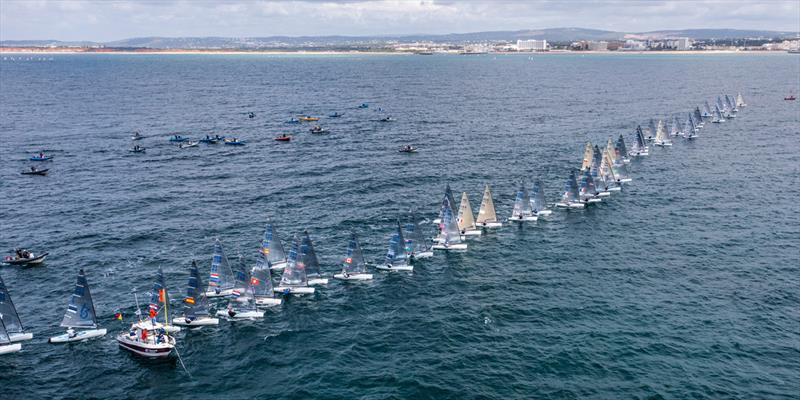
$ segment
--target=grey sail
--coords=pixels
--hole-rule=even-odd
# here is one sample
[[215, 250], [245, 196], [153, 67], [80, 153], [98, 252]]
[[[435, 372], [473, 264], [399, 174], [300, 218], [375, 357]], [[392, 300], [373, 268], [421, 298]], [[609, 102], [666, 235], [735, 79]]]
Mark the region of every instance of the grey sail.
[[309, 277], [317, 277], [321, 276], [320, 266], [313, 244], [307, 231], [304, 231], [304, 235], [300, 247], [300, 258], [304, 263], [306, 275]]
[[249, 284], [252, 289], [255, 296], [258, 297], [273, 297], [273, 288], [270, 265], [268, 260], [264, 254], [262, 253], [257, 255], [256, 263], [251, 272]]
[[355, 233], [351, 233], [350, 239], [343, 265], [343, 271], [349, 274], [357, 274], [366, 273], [366, 263], [361, 249]]
[[0, 278], [0, 318], [4, 324], [5, 328], [8, 333], [19, 333], [24, 331], [24, 328], [15, 307], [8, 291], [1, 277]]
[[184, 316], [192, 320], [198, 317], [208, 315], [208, 300], [203, 289], [204, 288], [200, 273], [196, 262], [193, 260], [190, 269], [190, 274], [187, 286], [186, 295], [184, 299]]
[[461, 236], [458, 227], [457, 223], [456, 218], [452, 209], [448, 207], [445, 211], [442, 221], [440, 224], [440, 233], [443, 240], [446, 245], [455, 244], [461, 243]]
[[[390, 240], [385, 262], [387, 265], [398, 266], [405, 265], [407, 257], [405, 250], [405, 242], [399, 220], [396, 225], [396, 231], [392, 236]], [[448, 209], [445, 212], [445, 218], [447, 215]]]
[[623, 134], [622, 136], [621, 133], [617, 140], [616, 146], [619, 150], [619, 157], [623, 158], [627, 158], [628, 154], [628, 150], [624, 140]]
[[541, 180], [536, 179], [533, 184], [531, 196], [531, 208], [534, 213], [539, 213], [537, 212], [547, 209]]
[[210, 270], [209, 289], [219, 292], [234, 287], [234, 278], [233, 273], [223, 249], [221, 242], [217, 238], [214, 245], [214, 252]]
[[440, 208], [439, 217], [440, 221], [443, 218], [445, 207], [449, 206], [451, 210], [455, 208], [455, 203], [451, 188], [448, 183], [445, 190], [445, 194]]
[[281, 277], [280, 286], [307, 286], [307, 276], [305, 270], [305, 266], [302, 260], [299, 258], [300, 240], [295, 236], [293, 239], [287, 258], [287, 265]]
[[267, 256], [268, 260], [271, 264], [274, 264], [286, 261], [286, 254], [283, 246], [277, 234], [273, 224], [271, 222], [267, 222], [262, 240], [262, 244], [261, 251]]
[[4, 323], [3, 324], [2, 319], [0, 319], [0, 345], [10, 344], [10, 339]]
[[404, 228], [407, 233], [405, 241], [406, 241], [406, 251], [415, 254], [417, 254], [428, 250], [428, 246], [421, 228], [415, 215], [411, 212], [410, 217], [410, 221], [405, 224]]
[[80, 269], [78, 274], [75, 288], [70, 300], [65, 314], [60, 325], [61, 327], [74, 328], [97, 328], [95, 310], [88, 283], [83, 269]]

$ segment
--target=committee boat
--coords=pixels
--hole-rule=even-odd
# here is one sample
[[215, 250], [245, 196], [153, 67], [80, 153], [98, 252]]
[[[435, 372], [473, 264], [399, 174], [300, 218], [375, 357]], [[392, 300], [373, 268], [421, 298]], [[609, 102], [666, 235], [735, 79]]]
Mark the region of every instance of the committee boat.
[[33, 334], [25, 331], [25, 329], [18, 314], [9, 292], [1, 277], [0, 278], [0, 318], [5, 326], [5, 330], [10, 342], [16, 342], [33, 339]]
[[385, 262], [376, 266], [376, 269], [384, 271], [400, 271], [409, 272], [413, 271], [413, 266], [409, 264], [409, 258], [406, 249], [406, 244], [400, 224], [399, 219], [396, 223], [396, 229], [390, 239]]
[[173, 318], [172, 323], [179, 326], [203, 326], [218, 325], [220, 319], [210, 316], [209, 311], [209, 306], [200, 273], [196, 262], [192, 260], [189, 279], [187, 284], [186, 295], [183, 301], [184, 305], [183, 315], [178, 317]]
[[476, 221], [476, 225], [481, 228], [497, 228], [502, 227], [502, 222], [497, 219], [496, 213], [490, 188], [486, 183], [483, 196]]
[[335, 274], [333, 278], [348, 281], [364, 281], [373, 279], [373, 275], [367, 272], [367, 266], [360, 246], [355, 233], [351, 233], [345, 257], [343, 261], [341, 273]]
[[138, 321], [132, 324], [129, 330], [120, 332], [116, 338], [118, 344], [121, 348], [139, 356], [147, 358], [165, 358], [171, 355], [176, 345], [176, 338], [170, 334], [170, 326], [161, 323], [156, 320], [158, 314], [162, 314], [164, 320], [168, 322], [168, 312], [169, 302], [165, 287], [160, 284], [163, 280], [163, 273], [159, 267], [159, 276], [154, 287], [154, 291], [151, 295], [156, 304], [152, 300], [149, 309], [149, 319], [142, 319], [137, 297], [135, 293]]
[[292, 294], [296, 295], [311, 294], [315, 293], [315, 288], [308, 286], [308, 282], [306, 274], [305, 265], [302, 259], [299, 259], [300, 241], [296, 236], [293, 239], [287, 258], [287, 263], [278, 286], [273, 288], [274, 292], [286, 295]]
[[49, 338], [49, 343], [61, 343], [79, 341], [99, 337], [106, 335], [107, 330], [103, 328], [98, 328], [94, 304], [84, 270], [80, 269], [78, 273], [76, 284], [60, 326], [68, 329], [66, 333]]

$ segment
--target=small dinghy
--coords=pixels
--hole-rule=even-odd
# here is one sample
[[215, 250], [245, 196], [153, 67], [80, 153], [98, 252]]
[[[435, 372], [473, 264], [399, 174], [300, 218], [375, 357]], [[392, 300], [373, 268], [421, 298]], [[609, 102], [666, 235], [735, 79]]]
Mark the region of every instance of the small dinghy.
[[676, 137], [682, 134], [677, 116], [674, 116], [672, 121], [670, 125], [670, 131], [669, 136], [672, 137]]
[[[607, 146], [604, 152], [604, 158], [607, 164], [610, 168], [615, 179], [617, 184], [620, 185], [623, 183], [627, 183], [632, 181], [628, 168], [627, 164], [621, 162], [615, 157], [616, 151], [613, 147], [609, 147]], [[602, 169], [602, 162], [601, 167]]]
[[702, 114], [699, 107], [696, 107], [694, 111], [691, 115], [693, 118], [693, 122], [694, 120], [697, 129], [703, 128], [704, 124]]
[[33, 333], [26, 332], [9, 293], [1, 277], [0, 278], [0, 319], [5, 326], [5, 330], [10, 342], [16, 342], [33, 339]]
[[294, 295], [313, 294], [316, 289], [308, 286], [306, 272], [304, 263], [298, 259], [298, 254], [300, 250], [300, 240], [295, 236], [292, 241], [285, 267], [278, 286], [273, 288], [274, 292], [286, 295], [290, 294]]
[[34, 155], [29, 158], [30, 161], [51, 161], [53, 158], [53, 156], [49, 156], [44, 154], [45, 153], [39, 153], [38, 155]]
[[180, 143], [178, 147], [182, 149], [196, 147], [198, 146], [200, 142], [198, 141], [186, 141], [188, 142]]
[[659, 119], [658, 126], [657, 125], [654, 119], [650, 119], [649, 122], [648, 127], [645, 138], [647, 143], [648, 142], [652, 142], [653, 141], [659, 126], [661, 125], [661, 121]]
[[67, 328], [66, 333], [49, 339], [49, 343], [62, 343], [78, 341], [99, 337], [106, 335], [107, 330], [102, 328], [98, 329], [95, 309], [86, 277], [83, 269], [79, 269], [76, 285], [73, 293], [71, 296], [67, 309], [60, 326]]
[[305, 116], [301, 116], [297, 119], [302, 122], [312, 122], [319, 121], [320, 118], [318, 117], [314, 117], [306, 115]]
[[433, 250], [454, 251], [463, 251], [467, 250], [467, 244], [463, 242], [462, 236], [460, 234], [455, 216], [451, 207], [447, 204], [443, 204], [445, 207], [443, 214], [442, 221], [439, 225], [439, 234], [436, 238], [435, 243], [432, 247]]
[[385, 262], [376, 266], [376, 269], [383, 271], [394, 271], [413, 272], [413, 266], [408, 263], [408, 256], [406, 250], [405, 251], [406, 244], [399, 221], [396, 221], [396, 230], [390, 239]]
[[706, 100], [704, 104], [703, 111], [702, 110], [701, 116], [702, 118], [707, 119], [712, 117], [712, 112], [708, 101]]
[[274, 288], [272, 282], [271, 271], [271, 267], [266, 255], [263, 251], [259, 251], [255, 264], [251, 271], [250, 276], [249, 284], [253, 291], [254, 299], [256, 306], [266, 307], [270, 306], [274, 306], [282, 304], [282, 300], [274, 297]]
[[329, 117], [332, 118], [339, 118], [343, 116], [345, 114], [341, 113], [336, 112], [329, 114]]
[[604, 191], [610, 192], [621, 191], [621, 183], [618, 179], [611, 160], [606, 153], [604, 153], [599, 169], [599, 176], [601, 177], [604, 184]]
[[182, 135], [175, 135], [171, 136], [168, 140], [170, 141], [168, 142], [179, 143], [189, 141], [189, 138], [181, 136]]
[[530, 198], [530, 203], [533, 214], [539, 217], [547, 216], [553, 213], [549, 208], [548, 210], [543, 191], [543, 186], [541, 180], [535, 179], [533, 185]]
[[313, 134], [324, 134], [328, 132], [329, 131], [325, 129], [318, 125], [316, 126], [315, 126], [308, 130]]
[[283, 270], [287, 264], [287, 256], [280, 239], [271, 221], [267, 221], [261, 244], [261, 251], [266, 257], [271, 269], [274, 270]]
[[452, 211], [455, 207], [455, 203], [451, 188], [450, 188], [449, 184], [446, 184], [445, 194], [440, 209], [438, 217], [431, 222], [434, 224], [440, 224], [442, 220], [444, 212], [446, 206], [449, 206]]
[[237, 138], [233, 137], [235, 138], [230, 138], [224, 139], [224, 143], [225, 145], [238, 146], [243, 146], [247, 143], [244, 141], [242, 141]]
[[20, 173], [23, 175], [46, 176], [49, 170], [50, 169], [39, 169], [34, 166], [31, 166], [29, 170], [25, 170]]
[[255, 113], [251, 112], [248, 113], [248, 118], [252, 119], [255, 118]]
[[417, 148], [410, 145], [406, 145], [402, 147], [398, 150], [398, 151], [402, 153], [415, 153], [417, 152]]
[[396, 120], [396, 119], [390, 116], [385, 116], [387, 117], [381, 118], [377, 121], [382, 122], [395, 122]]
[[571, 170], [568, 178], [565, 184], [565, 190], [560, 201], [556, 203], [556, 207], [568, 209], [573, 208], [582, 209], [586, 207], [586, 203], [581, 202], [578, 193], [578, 187], [576, 175], [574, 170]]
[[219, 319], [209, 316], [209, 309], [208, 300], [203, 290], [204, 286], [202, 280], [196, 261], [193, 260], [190, 269], [190, 274], [187, 286], [186, 295], [183, 301], [184, 308], [183, 315], [178, 317], [173, 318], [172, 323], [178, 326], [185, 326], [189, 327], [219, 325]]
[[12, 343], [10, 340], [4, 324], [1, 318], [0, 320], [0, 355], [14, 353], [20, 351], [22, 347], [20, 343]]
[[224, 141], [225, 137], [223, 136], [216, 135], [212, 137], [213, 136], [206, 135], [206, 137], [204, 138], [199, 140], [200, 143], [209, 144], [218, 144], [222, 141]]
[[49, 253], [43, 253], [37, 256], [32, 252], [26, 249], [14, 249], [14, 256], [7, 256], [3, 259], [3, 263], [11, 265], [24, 266], [33, 266], [38, 265], [44, 262]]
[[320, 265], [311, 239], [308, 231], [304, 231], [300, 249], [300, 260], [304, 265], [307, 279], [307, 283], [309, 286], [320, 285], [324, 285], [328, 284], [328, 279], [323, 277], [320, 269]]
[[738, 93], [736, 99], [736, 105], [738, 108], [742, 108], [747, 106], [747, 104], [745, 102], [741, 93]]
[[211, 265], [208, 287], [205, 294], [209, 298], [223, 297], [231, 295], [235, 286], [235, 279], [233, 270], [224, 251], [223, 247], [219, 239], [216, 239], [214, 245], [214, 252]]
[[363, 103], [358, 106], [359, 109], [365, 109], [369, 107], [370, 106], [366, 103]]
[[410, 261], [412, 262], [418, 259], [429, 258], [433, 256], [433, 253], [418, 221], [416, 215], [412, 212], [409, 216], [410, 220], [405, 224], [404, 228], [406, 233], [404, 237], [406, 244], [405, 248]]
[[538, 220], [538, 218], [533, 212], [531, 208], [531, 202], [530, 197], [524, 182], [523, 183], [518, 190], [516, 195], [511, 217], [507, 218], [509, 222], [534, 222]]
[[690, 114], [687, 120], [688, 124], [687, 128], [685, 129], [682, 136], [688, 140], [692, 140], [695, 139], [698, 135], [697, 133], [699, 129], [696, 126], [693, 118], [691, 114]]
[[135, 141], [143, 139], [144, 137], [145, 136], [141, 135], [139, 131], [135, 131], [133, 135], [131, 136], [131, 140]]
[[283, 134], [274, 138], [275, 141], [284, 142], [290, 142], [292, 138], [292, 136], [285, 134]]
[[620, 134], [614, 146], [616, 154], [616, 159], [620, 160], [623, 164], [629, 164], [631, 161], [628, 155], [628, 150], [623, 136]]
[[722, 123], [726, 121], [720, 108], [719, 105], [715, 105], [715, 108], [714, 113], [711, 120], [712, 123]]
[[[589, 171], [593, 179], [594, 184], [598, 193], [598, 198], [607, 197], [611, 196], [611, 190], [609, 190], [609, 184], [605, 180], [600, 171], [602, 170], [602, 161], [603, 157], [601, 152], [598, 146], [594, 146], [594, 156], [593, 163]], [[612, 184], [616, 187], [616, 182]]]
[[373, 275], [367, 272], [367, 265], [355, 233], [351, 233], [346, 255], [343, 262], [341, 274], [334, 274], [334, 278], [347, 281], [360, 281], [371, 280], [373, 279]]
[[138, 145], [135, 145], [133, 148], [129, 149], [129, 152], [134, 153], [145, 153], [146, 151], [146, 149], [145, 148]]
[[653, 141], [654, 145], [664, 147], [668, 146], [672, 146], [672, 143], [667, 134], [660, 120], [659, 122], [654, 139]]
[[290, 118], [290, 119], [285, 121], [284, 123], [289, 124], [299, 124], [300, 122], [300, 120], [295, 118]]
[[581, 202], [588, 204], [598, 203], [602, 201], [598, 192], [595, 186], [594, 180], [591, 173], [591, 168], [584, 171], [582, 175], [581, 182], [579, 188], [579, 198]]
[[243, 290], [235, 289], [231, 295], [227, 308], [224, 310], [218, 310], [216, 314], [219, 317], [224, 317], [230, 320], [250, 320], [264, 318], [264, 311], [259, 310], [256, 305], [254, 289], [249, 283], [251, 279], [247, 279], [248, 283]]
[[497, 228], [502, 227], [502, 222], [497, 219], [496, 213], [490, 188], [488, 184], [486, 184], [484, 190], [483, 196], [476, 221], [476, 226], [483, 228]]
[[474, 220], [474, 216], [471, 207], [468, 196], [466, 192], [462, 192], [462, 196], [457, 219], [459, 229], [462, 235], [467, 236], [479, 236], [482, 234], [482, 230], [477, 228]]
[[634, 157], [640, 157], [649, 155], [649, 147], [647, 146], [643, 131], [640, 125], [638, 125], [636, 131], [634, 141], [629, 152], [629, 156]]

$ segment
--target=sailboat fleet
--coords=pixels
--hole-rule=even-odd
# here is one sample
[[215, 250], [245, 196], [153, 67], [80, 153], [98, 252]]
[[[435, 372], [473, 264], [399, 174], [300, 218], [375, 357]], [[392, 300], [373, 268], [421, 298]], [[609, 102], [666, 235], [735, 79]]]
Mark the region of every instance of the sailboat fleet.
[[[247, 270], [244, 259], [240, 255], [236, 268], [232, 267], [219, 239], [214, 239], [208, 284], [204, 285], [197, 262], [192, 260], [180, 314], [170, 319], [170, 302], [162, 269], [158, 268], [147, 309], [147, 315], [143, 317], [136, 292], [136, 320], [115, 337], [120, 348], [145, 358], [161, 358], [171, 356], [178, 342], [174, 334], [185, 328], [217, 326], [222, 318], [229, 320], [254, 320], [264, 318], [264, 308], [282, 305], [281, 296], [311, 295], [329, 283], [319, 261], [309, 231], [293, 236], [286, 253], [272, 221], [267, 221], [253, 267]], [[551, 206], [563, 210], [582, 209], [601, 203], [633, 181], [628, 166], [632, 160], [650, 155], [649, 141], [660, 147], [672, 146], [672, 138], [681, 136], [688, 140], [696, 139], [705, 122], [720, 123], [732, 119], [746, 105], [742, 96], [719, 95], [712, 111], [708, 102], [688, 113], [684, 122], [676, 115], [669, 119], [669, 133], [662, 120], [651, 120], [647, 131], [637, 125], [629, 147], [622, 134], [615, 140], [609, 138], [604, 148], [590, 143], [585, 144], [581, 167], [569, 170], [561, 197], [553, 204], [547, 204], [541, 180], [535, 179], [530, 191], [524, 181], [519, 185], [507, 222], [516, 224], [533, 223], [552, 214]], [[413, 272], [417, 261], [434, 256], [435, 252], [467, 251], [469, 238], [478, 237], [504, 226], [497, 215], [490, 185], [485, 185], [478, 215], [474, 215], [467, 193], [463, 191], [457, 212], [452, 190], [447, 184], [440, 206], [438, 218], [433, 221], [437, 231], [431, 242], [415, 214], [411, 212], [404, 223], [396, 220], [383, 262], [371, 265], [366, 261], [356, 233], [352, 232], [338, 272], [331, 277], [340, 281], [371, 281], [374, 277], [369, 268], [384, 272]], [[49, 338], [50, 343], [67, 343], [104, 337], [108, 329], [98, 327], [97, 315], [86, 274], [81, 268], [60, 325], [67, 332]], [[33, 334], [25, 330], [5, 283], [0, 277], [0, 355], [22, 351], [21, 341], [33, 339]]]

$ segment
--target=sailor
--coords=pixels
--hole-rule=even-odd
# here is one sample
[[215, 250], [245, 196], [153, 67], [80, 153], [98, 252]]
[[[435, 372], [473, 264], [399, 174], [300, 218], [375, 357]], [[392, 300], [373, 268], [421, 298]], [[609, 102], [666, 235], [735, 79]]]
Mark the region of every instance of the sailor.
[[77, 336], [77, 334], [75, 330], [71, 327], [67, 329], [67, 333], [69, 338], [73, 338]]

